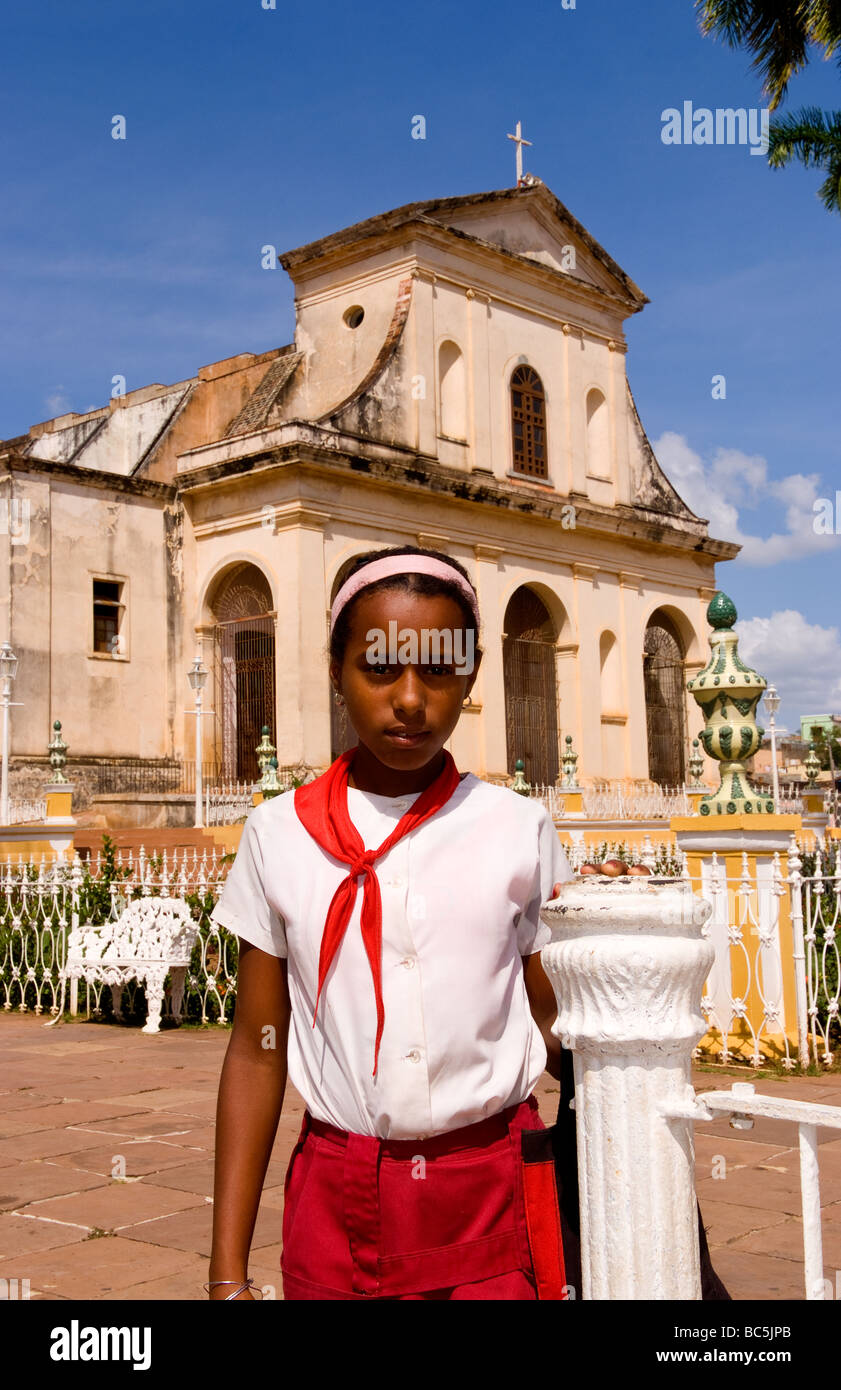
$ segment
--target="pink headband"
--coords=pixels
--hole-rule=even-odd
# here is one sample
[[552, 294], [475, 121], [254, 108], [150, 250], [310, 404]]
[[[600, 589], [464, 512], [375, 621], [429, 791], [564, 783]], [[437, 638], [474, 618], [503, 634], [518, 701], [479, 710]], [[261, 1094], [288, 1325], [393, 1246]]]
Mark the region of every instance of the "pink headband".
[[433, 576], [454, 584], [459, 588], [469, 603], [478, 627], [480, 622], [478, 603], [474, 589], [455, 568], [430, 556], [399, 555], [374, 561], [352, 575], [339, 589], [331, 609], [331, 632], [341, 611], [360, 590], [380, 580], [394, 576], [416, 573]]

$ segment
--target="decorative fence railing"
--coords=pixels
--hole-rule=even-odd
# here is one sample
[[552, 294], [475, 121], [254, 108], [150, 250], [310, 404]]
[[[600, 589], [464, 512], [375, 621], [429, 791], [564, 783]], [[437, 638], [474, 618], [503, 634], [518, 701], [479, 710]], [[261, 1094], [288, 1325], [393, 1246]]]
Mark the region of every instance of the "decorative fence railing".
[[784, 869], [779, 855], [752, 871], [745, 853], [739, 877], [727, 876], [715, 853], [702, 867], [700, 881], [692, 880], [691, 887], [711, 904], [712, 912], [702, 931], [715, 949], [714, 963], [706, 981], [701, 1008], [720, 1061], [747, 1061], [756, 1067], [768, 1057], [779, 1059], [787, 1068], [812, 1062], [830, 1065], [841, 1040], [839, 1029], [839, 915], [841, 900], [841, 846], [802, 854], [793, 836]]
[[597, 784], [592, 788], [585, 789], [582, 798], [584, 816], [589, 819], [620, 820], [641, 820], [668, 819], [673, 816], [683, 816], [692, 814], [692, 807], [685, 789], [654, 786], [649, 790], [626, 790], [621, 787], [601, 787]]
[[[253, 806], [253, 790], [260, 783], [244, 782], [218, 784], [205, 790], [205, 822], [206, 826], [235, 824], [245, 820]], [[303, 769], [299, 766], [277, 769], [278, 786], [282, 792], [288, 791], [314, 775], [311, 769]]]
[[801, 1019], [801, 1030], [805, 1028], [813, 1061], [832, 1062], [832, 1048], [839, 1043], [839, 995], [841, 975], [841, 957], [839, 953], [839, 934], [841, 930], [841, 844], [836, 842], [834, 848], [803, 857], [810, 872], [802, 875], [803, 861], [798, 853], [790, 856], [792, 891], [792, 913], [797, 936], [802, 930], [805, 953], [805, 1024]]
[[[125, 757], [99, 760], [90, 773], [90, 789], [94, 794], [101, 795], [120, 793], [151, 794], [194, 794], [196, 787], [196, 761], [188, 759], [149, 759]], [[202, 763], [202, 788], [221, 793], [247, 786], [250, 790], [254, 783], [224, 780], [219, 762], [208, 761]], [[314, 770], [304, 763], [278, 768], [278, 779], [282, 786], [292, 785], [293, 779], [308, 780], [314, 775]], [[72, 779], [72, 766], [67, 769]]]
[[[776, 810], [778, 814], [803, 814], [805, 808], [803, 798], [803, 784], [795, 782], [781, 782], [779, 786], [779, 793], [776, 804]], [[772, 794], [773, 787], [769, 784], [767, 788], [768, 795]]]
[[[124, 793], [160, 795], [195, 792], [195, 762], [172, 759], [149, 759], [125, 757], [98, 761], [91, 780], [91, 791], [97, 795], [120, 794]], [[218, 764], [203, 763], [203, 776], [207, 785], [215, 782], [220, 774]]]
[[539, 784], [532, 787], [530, 793], [532, 797], [541, 801], [554, 819], [559, 819], [565, 815], [565, 800], [562, 791], [554, 785]]
[[9, 804], [9, 825], [18, 825], [33, 824], [44, 821], [47, 813], [46, 798], [11, 798]]
[[[692, 814], [692, 807], [685, 789], [660, 787], [652, 783], [645, 787], [630, 787], [623, 784], [597, 784], [582, 790], [582, 816], [586, 819], [611, 821], [616, 820], [668, 820], [671, 816]], [[529, 794], [543, 803], [555, 819], [562, 819], [566, 813], [566, 789], [560, 786], [539, 784], [531, 787]], [[507, 785], [502, 779], [496, 779], [500, 785]]]
[[[233, 857], [219, 852], [199, 854], [195, 851], [125, 854], [109, 848], [84, 863], [76, 856], [69, 865], [57, 858], [52, 865], [8, 862], [0, 872], [0, 998], [4, 1008], [56, 1015], [61, 995], [60, 974], [66, 959], [68, 934], [74, 925], [115, 921], [129, 901], [152, 895], [174, 896], [186, 901], [200, 927], [185, 981], [184, 1016], [198, 1022], [232, 1022], [237, 960], [237, 939], [209, 919]], [[89, 1014], [96, 1011], [96, 1001], [83, 982], [79, 983], [79, 1008]], [[137, 986], [128, 986], [129, 1012], [136, 1007]], [[107, 1009], [110, 1003], [107, 993], [103, 997]], [[166, 1000], [164, 1016], [170, 1011]]]
[[204, 820], [206, 826], [228, 826], [245, 820], [253, 804], [253, 784], [242, 782], [207, 788], [205, 795], [205, 809]]

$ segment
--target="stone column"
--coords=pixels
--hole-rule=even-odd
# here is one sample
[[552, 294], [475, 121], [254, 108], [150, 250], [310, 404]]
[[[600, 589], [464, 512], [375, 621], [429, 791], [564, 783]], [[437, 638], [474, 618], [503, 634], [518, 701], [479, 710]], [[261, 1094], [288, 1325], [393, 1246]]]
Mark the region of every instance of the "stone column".
[[330, 762], [330, 689], [326, 659], [328, 603], [325, 584], [324, 531], [330, 515], [299, 500], [276, 507], [275, 532], [277, 539], [275, 562], [282, 597], [277, 609], [276, 648], [277, 728], [275, 734], [278, 762], [282, 767], [304, 762], [313, 767], [327, 767]]
[[681, 880], [590, 878], [561, 885], [560, 897], [544, 905], [540, 916], [552, 928], [552, 941], [540, 953], [559, 1005], [555, 1033], [574, 1054], [576, 1124], [580, 1191], [583, 1298], [597, 1300], [699, 1300], [700, 1272], [692, 1122], [688, 1119], [665, 1119], [664, 1110], [688, 1112], [695, 1099], [690, 1077], [691, 1051], [706, 1027], [699, 1011], [702, 987], [714, 955], [701, 930], [711, 908]]
[[579, 779], [586, 785], [602, 773], [600, 705], [592, 694], [601, 690], [601, 677], [599, 659], [599, 644], [598, 581], [599, 569], [595, 565], [576, 561], [573, 565], [574, 581], [574, 618], [579, 641], [577, 660], [580, 726], [574, 739], [581, 756], [578, 766]]
[[511, 774], [514, 769], [508, 767], [502, 630], [504, 615], [501, 599], [500, 566], [504, 553], [501, 547], [478, 543], [474, 548], [476, 563], [476, 586], [483, 623], [482, 640], [483, 656], [472, 698], [481, 703], [481, 739], [483, 775]]

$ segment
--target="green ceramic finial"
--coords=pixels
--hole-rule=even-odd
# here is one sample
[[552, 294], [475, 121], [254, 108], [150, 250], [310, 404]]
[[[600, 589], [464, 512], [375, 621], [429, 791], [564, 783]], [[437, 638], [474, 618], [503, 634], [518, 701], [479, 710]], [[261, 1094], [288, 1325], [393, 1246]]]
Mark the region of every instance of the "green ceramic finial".
[[68, 746], [62, 736], [61, 731], [61, 723], [58, 719], [53, 723], [54, 735], [47, 748], [52, 774], [51, 780], [54, 785], [68, 784], [68, 779], [64, 774], [64, 769], [66, 765]]
[[706, 616], [711, 627], [716, 630], [731, 629], [735, 623], [738, 616], [736, 608], [732, 600], [723, 591], [717, 591], [708, 606]]
[[265, 778], [271, 757], [275, 754], [276, 750], [270, 739], [270, 731], [268, 726], [263, 726], [261, 733], [261, 741], [255, 749], [259, 772], [259, 776], [261, 780]]
[[745, 763], [758, 750], [764, 731], [756, 724], [756, 709], [767, 684], [764, 677], [743, 662], [738, 651], [739, 636], [731, 629], [737, 618], [735, 604], [719, 590], [708, 605], [707, 616], [713, 630], [710, 635], [711, 657], [706, 666], [686, 684], [707, 721], [699, 737], [706, 753], [720, 763], [720, 785], [713, 793], [701, 799], [697, 808], [700, 815], [773, 814], [774, 800], [757, 792], [750, 784]]
[[264, 799], [270, 799], [278, 794], [283, 790], [278, 779], [278, 761], [273, 751], [271, 756], [267, 759], [261, 775], [260, 786]]
[[526, 780], [524, 774], [524, 761], [518, 758], [515, 763], [515, 773], [513, 781], [511, 785], [511, 790], [521, 795], [529, 796], [531, 791], [530, 785]]
[[806, 790], [811, 791], [817, 790], [817, 778], [821, 770], [821, 763], [815, 749], [814, 743], [810, 741], [808, 755], [804, 762], [804, 766], [807, 776]]

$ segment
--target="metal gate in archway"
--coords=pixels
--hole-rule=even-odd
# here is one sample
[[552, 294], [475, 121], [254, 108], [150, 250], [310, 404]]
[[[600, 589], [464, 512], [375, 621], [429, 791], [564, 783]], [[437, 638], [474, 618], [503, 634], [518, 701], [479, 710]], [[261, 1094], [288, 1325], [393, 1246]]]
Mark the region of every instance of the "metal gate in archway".
[[275, 634], [273, 616], [260, 617], [219, 623], [216, 628], [217, 711], [221, 713], [222, 753], [222, 775], [225, 780], [256, 780], [259, 771], [255, 752], [264, 724], [274, 733], [275, 713]]
[[259, 771], [255, 751], [265, 724], [276, 744], [275, 681], [275, 615], [268, 580], [256, 566], [246, 562], [232, 566], [225, 576], [212, 604], [216, 624], [214, 657], [217, 754], [223, 780], [254, 781]]
[[505, 694], [508, 771], [512, 773], [517, 759], [524, 760], [526, 779], [533, 784], [554, 784], [559, 771], [558, 717], [555, 645], [556, 635], [550, 614], [537, 594], [527, 588], [522, 588], [514, 594], [507, 607], [505, 618], [506, 635], [503, 646], [503, 670]]
[[649, 779], [663, 786], [676, 787], [685, 782], [685, 675], [682, 651], [676, 636], [664, 618], [655, 618], [646, 630], [643, 658], [649, 769]]

